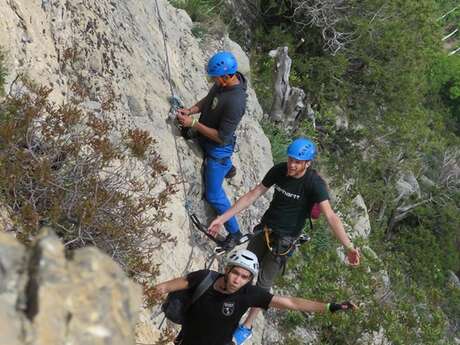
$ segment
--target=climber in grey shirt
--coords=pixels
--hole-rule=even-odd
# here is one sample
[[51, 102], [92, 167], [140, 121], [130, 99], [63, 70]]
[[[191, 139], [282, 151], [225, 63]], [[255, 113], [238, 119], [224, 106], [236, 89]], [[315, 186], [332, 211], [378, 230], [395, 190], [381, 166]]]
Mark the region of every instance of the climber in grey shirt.
[[[236, 171], [231, 161], [236, 139], [235, 132], [244, 114], [246, 106], [246, 96], [247, 83], [243, 75], [237, 71], [237, 61], [231, 52], [219, 52], [209, 60], [207, 70], [214, 83], [207, 96], [190, 108], [183, 108], [178, 110], [177, 119], [184, 128], [194, 128], [198, 133], [199, 143], [205, 154], [204, 182], [205, 186], [205, 198], [214, 209], [219, 216], [230, 208], [231, 204], [222, 186], [225, 177], [232, 177]], [[242, 236], [236, 217], [230, 217], [224, 225], [229, 234], [222, 244], [226, 249], [233, 247]], [[196, 113], [201, 113], [200, 119], [189, 116]]]

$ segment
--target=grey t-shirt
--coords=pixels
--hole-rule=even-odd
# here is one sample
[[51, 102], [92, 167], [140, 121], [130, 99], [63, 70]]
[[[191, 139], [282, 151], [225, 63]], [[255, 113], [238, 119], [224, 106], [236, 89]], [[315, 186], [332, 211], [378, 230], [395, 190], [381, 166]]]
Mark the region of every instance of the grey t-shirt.
[[210, 90], [204, 101], [199, 122], [208, 127], [218, 130], [218, 135], [225, 145], [232, 142], [234, 133], [244, 114], [246, 109], [247, 89], [247, 83], [245, 77], [237, 71], [236, 75], [240, 82], [238, 85], [222, 88], [215, 84]]

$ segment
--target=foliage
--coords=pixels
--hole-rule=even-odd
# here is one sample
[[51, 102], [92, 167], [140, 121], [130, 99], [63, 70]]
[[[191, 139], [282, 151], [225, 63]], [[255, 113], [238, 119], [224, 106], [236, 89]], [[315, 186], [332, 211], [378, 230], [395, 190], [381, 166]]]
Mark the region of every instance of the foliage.
[[460, 132], [460, 56], [442, 56], [441, 54], [433, 64], [430, 75], [431, 86], [433, 91], [440, 96], [442, 104], [436, 103], [438, 106], [444, 104], [448, 109], [446, 116], [450, 127], [456, 129], [458, 135]]
[[287, 147], [290, 142], [290, 138], [287, 137], [286, 133], [271, 122], [266, 120], [262, 123], [262, 127], [265, 133], [270, 139], [272, 152], [272, 156], [275, 164], [279, 163], [286, 160], [286, 153]]
[[174, 7], [182, 9], [186, 11], [194, 23], [195, 22], [201, 22], [209, 20], [210, 18], [219, 14], [222, 1], [216, 0], [170, 0], [171, 3]]
[[[77, 97], [70, 103], [59, 105], [52, 103], [49, 98], [52, 89], [36, 85], [22, 76], [12, 87], [13, 93], [3, 98], [0, 104], [0, 191], [2, 199], [12, 210], [17, 224], [17, 238], [27, 245], [42, 225], [52, 226], [63, 240], [67, 249], [90, 245], [94, 245], [106, 252], [122, 265], [127, 272], [141, 281], [157, 275], [157, 267], [154, 263], [155, 251], [165, 243], [176, 241], [171, 236], [162, 232], [158, 226], [170, 216], [164, 211], [170, 195], [175, 192], [175, 183], [161, 182], [166, 169], [155, 149], [156, 142], [144, 130], [130, 129], [118, 134], [113, 122], [105, 118], [107, 111], [97, 114], [87, 113], [80, 108]], [[105, 100], [105, 109], [111, 109], [112, 93], [108, 92], [109, 98]]]
[[[304, 89], [315, 110], [316, 130], [307, 120], [293, 133], [288, 133], [272, 124], [264, 123], [263, 128], [270, 138], [275, 162], [284, 158], [285, 148], [291, 137], [300, 134], [310, 136], [318, 143], [320, 150], [319, 168], [328, 176], [329, 185], [338, 195], [335, 208], [346, 215], [353, 197], [360, 193], [366, 202], [372, 227], [371, 238], [359, 243], [365, 253], [362, 267], [352, 270], [345, 267], [335, 253], [337, 244], [325, 230], [326, 224], [317, 225], [311, 244], [292, 260], [286, 276], [280, 283], [287, 293], [323, 300], [339, 300], [351, 298], [364, 304], [356, 315], [308, 316], [308, 324], [320, 333], [317, 344], [355, 344], [368, 334], [371, 338], [380, 331], [392, 344], [450, 344], [451, 335], [459, 333], [458, 291], [447, 285], [448, 271], [459, 272], [460, 258], [458, 247], [460, 236], [458, 173], [459, 161], [455, 153], [459, 151], [459, 99], [457, 90], [460, 68], [458, 56], [447, 56], [440, 43], [447, 21], [438, 20], [439, 16], [458, 5], [456, 1], [385, 1], [381, 0], [340, 2], [347, 10], [334, 25], [338, 32], [352, 32], [351, 38], [334, 56], [325, 48], [321, 29], [295, 21], [293, 5], [302, 1], [267, 1], [260, 2], [262, 15], [255, 35], [257, 46], [252, 47], [253, 81], [264, 111], [271, 107], [271, 81], [273, 62], [267, 56], [268, 51], [282, 45], [288, 46], [292, 61], [290, 84]], [[421, 196], [413, 195], [405, 202], [414, 204], [425, 201], [390, 229], [389, 225], [402, 201], [398, 199], [397, 180], [406, 172], [413, 172], [420, 184]], [[293, 327], [305, 325], [305, 315], [290, 312], [284, 322], [289, 345], [298, 343], [291, 335]], [[351, 123], [347, 129], [337, 129], [335, 123], [337, 112], [341, 112]], [[377, 297], [385, 276], [389, 278], [389, 293], [383, 300]], [[309, 1], [307, 5], [325, 5], [327, 1]], [[458, 14], [454, 11], [449, 17], [449, 26]], [[376, 253], [364, 249], [366, 245], [372, 247]]]
[[[290, 313], [283, 320], [283, 329], [289, 334], [294, 327], [301, 327], [307, 322], [310, 328], [320, 330], [318, 344], [349, 344], [366, 343], [375, 338], [375, 334], [383, 331], [383, 335], [394, 344], [450, 344], [444, 338], [446, 319], [437, 302], [442, 299], [442, 291], [437, 288], [424, 289], [418, 285], [417, 280], [400, 272], [398, 262], [404, 259], [389, 250], [382, 260], [378, 259], [373, 252], [362, 247], [363, 263], [358, 269], [351, 269], [345, 266], [335, 252], [336, 245], [329, 235], [325, 234], [325, 223], [316, 224], [311, 242], [291, 259], [288, 268], [289, 274], [280, 282], [280, 286], [291, 294], [324, 301], [339, 301], [352, 300], [359, 304], [360, 309], [352, 314], [317, 314], [306, 317], [298, 313]], [[387, 287], [386, 276], [392, 284]], [[296, 278], [293, 283], [291, 276]]]

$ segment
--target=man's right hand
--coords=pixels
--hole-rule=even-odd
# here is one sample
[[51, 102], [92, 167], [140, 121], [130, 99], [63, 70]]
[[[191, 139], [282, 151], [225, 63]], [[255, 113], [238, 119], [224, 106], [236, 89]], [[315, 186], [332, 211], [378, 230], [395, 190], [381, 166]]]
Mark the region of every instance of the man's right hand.
[[360, 262], [360, 253], [358, 248], [354, 248], [352, 247], [348, 249], [347, 250], [347, 257], [348, 261], [351, 266], [355, 267], [359, 266]]
[[176, 115], [190, 115], [191, 113], [191, 112], [190, 108], [179, 108], [178, 110], [177, 108]]
[[332, 313], [339, 311], [353, 311], [358, 309], [357, 305], [350, 301], [346, 301], [338, 304], [336, 303], [332, 303], [328, 304], [328, 310]]
[[223, 225], [223, 223], [220, 218], [221, 217], [216, 217], [211, 223], [208, 228], [208, 233], [215, 237], [218, 235], [220, 229]]

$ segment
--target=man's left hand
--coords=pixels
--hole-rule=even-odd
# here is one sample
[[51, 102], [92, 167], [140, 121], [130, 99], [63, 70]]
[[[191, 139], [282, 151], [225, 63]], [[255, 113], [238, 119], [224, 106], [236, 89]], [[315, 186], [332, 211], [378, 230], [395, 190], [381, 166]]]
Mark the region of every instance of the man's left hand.
[[347, 249], [347, 254], [348, 262], [349, 262], [351, 266], [358, 266], [360, 263], [360, 253], [358, 248], [351, 248]]
[[177, 115], [177, 119], [181, 126], [186, 127], [191, 127], [193, 122], [193, 118], [191, 116], [187, 115], [183, 115], [179, 113]]

